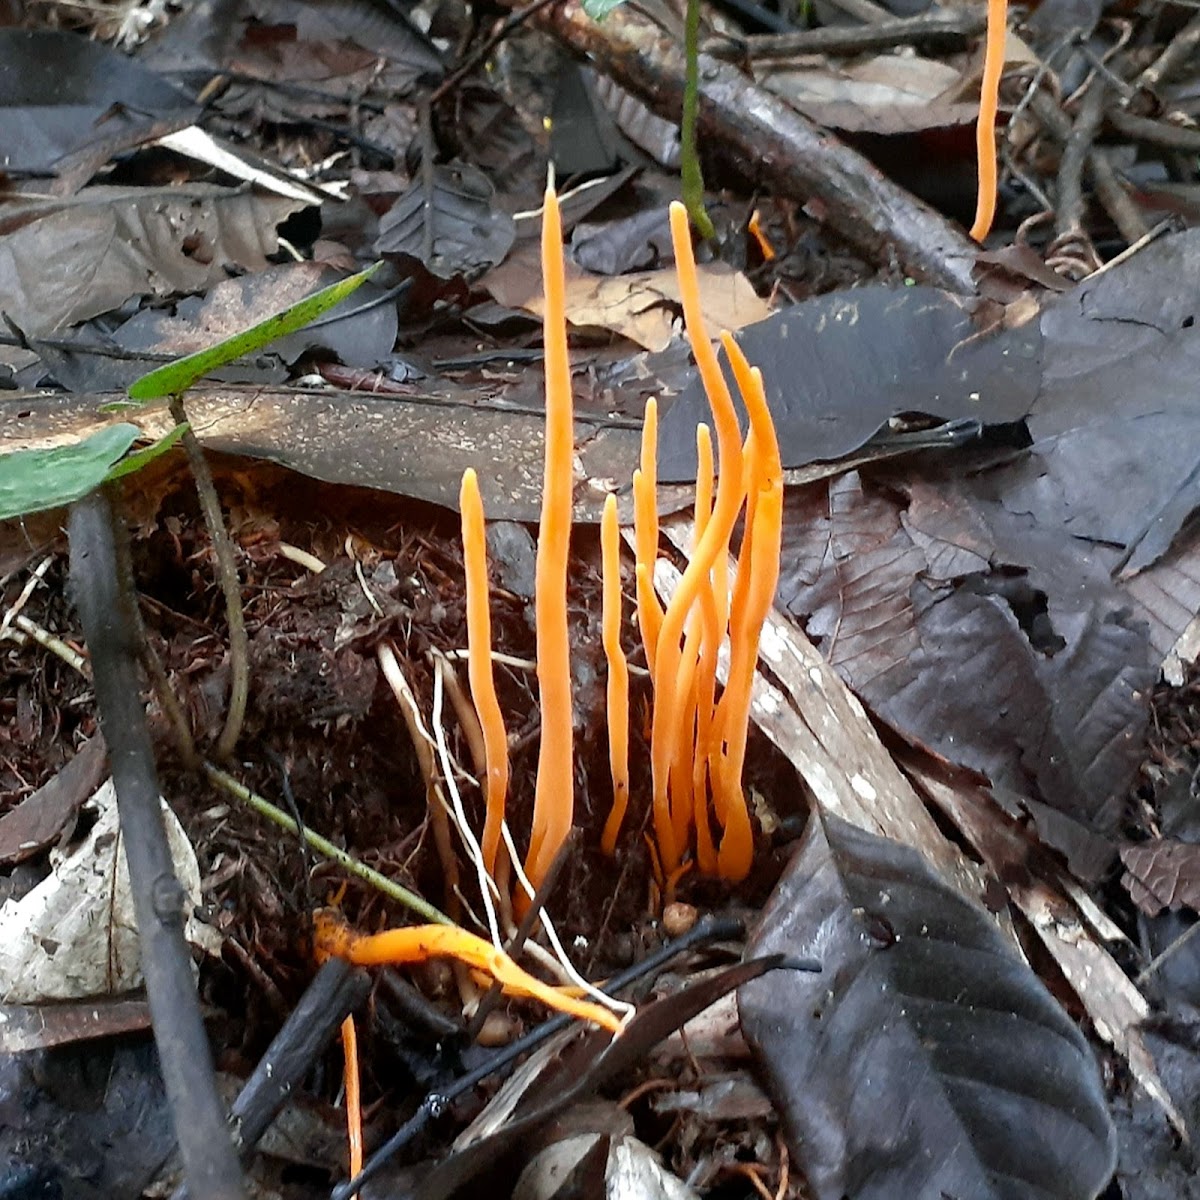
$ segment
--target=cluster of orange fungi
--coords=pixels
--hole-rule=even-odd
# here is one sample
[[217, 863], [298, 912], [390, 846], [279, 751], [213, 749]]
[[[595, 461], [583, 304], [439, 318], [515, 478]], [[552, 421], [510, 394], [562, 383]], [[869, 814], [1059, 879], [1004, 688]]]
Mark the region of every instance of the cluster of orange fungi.
[[[779, 565], [783, 488], [779, 449], [760, 376], [727, 333], [721, 336], [750, 424], [744, 443], [729, 388], [704, 326], [686, 209], [671, 205], [671, 227], [686, 328], [712, 410], [720, 467], [716, 478], [710, 428], [699, 425], [694, 541], [690, 561], [664, 609], [653, 586], [659, 539], [656, 497], [657, 410], [653, 400], [647, 406], [639, 468], [633, 474], [636, 611], [653, 687], [651, 750], [654, 831], [661, 876], [676, 877], [693, 852], [700, 871], [737, 882], [751, 866], [753, 836], [741, 784], [760, 633], [774, 597]], [[561, 217], [554, 188], [547, 188], [542, 235], [546, 409], [544, 486], [537, 555], [535, 613], [537, 670], [542, 727], [526, 874], [537, 887], [571, 829], [573, 817], [573, 723], [567, 616], [567, 557], [571, 530], [574, 452], [571, 383], [567, 346]], [[482, 847], [486, 869], [495, 872], [508, 780], [507, 740], [493, 681], [483, 511], [474, 471], [463, 477], [461, 500], [467, 598], [469, 674], [472, 694], [484, 733], [486, 764], [486, 816]], [[622, 606], [617, 499], [609, 496], [602, 516], [603, 640], [608, 666], [607, 708], [613, 805], [601, 839], [605, 852], [613, 853], [629, 802], [629, 674], [621, 644]], [[728, 551], [734, 526], [745, 515], [739, 570], [731, 582]], [[728, 636], [730, 650], [726, 685], [718, 696], [717, 653]]]

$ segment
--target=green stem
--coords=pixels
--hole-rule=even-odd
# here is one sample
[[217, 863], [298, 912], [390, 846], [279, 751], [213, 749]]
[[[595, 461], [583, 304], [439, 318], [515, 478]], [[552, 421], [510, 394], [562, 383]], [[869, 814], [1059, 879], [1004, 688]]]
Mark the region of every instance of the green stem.
[[301, 835], [310, 848], [337, 863], [347, 871], [403, 905], [428, 922], [437, 924], [454, 925], [450, 918], [416, 894], [357, 860], [328, 840], [305, 826], [301, 828], [293, 817], [246, 787], [222, 769], [208, 762], [203, 762], [203, 770], [209, 778], [259, 814], [293, 835]]
[[687, 0], [685, 31], [685, 83], [681, 127], [681, 166], [683, 199], [693, 225], [704, 239], [715, 237], [715, 229], [704, 207], [704, 184], [696, 144], [696, 131], [699, 103], [699, 37], [700, 17], [699, 0]]

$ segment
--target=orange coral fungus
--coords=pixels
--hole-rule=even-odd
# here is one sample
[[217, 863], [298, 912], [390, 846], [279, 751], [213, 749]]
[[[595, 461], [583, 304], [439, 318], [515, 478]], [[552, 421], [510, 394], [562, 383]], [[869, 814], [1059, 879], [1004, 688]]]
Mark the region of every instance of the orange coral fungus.
[[466, 601], [468, 636], [468, 672], [472, 696], [483, 734], [487, 774], [486, 787], [486, 817], [482, 840], [482, 852], [486, 871], [494, 876], [504, 814], [509, 777], [508, 743], [503, 718], [496, 695], [491, 655], [492, 651], [484, 517], [476, 471], [469, 469], [464, 472], [460, 492], [460, 505], [466, 584]]
[[[698, 866], [705, 874], [714, 874], [717, 870], [717, 858], [708, 818], [707, 790], [709, 777], [708, 760], [711, 755], [715, 728], [714, 714], [717, 660], [725, 619], [716, 595], [718, 576], [722, 587], [726, 582], [726, 557], [720, 555], [702, 599], [703, 626], [696, 671], [696, 728], [692, 769], [692, 792]], [[713, 486], [714, 461], [711, 431], [705, 423], [697, 425], [697, 456], [698, 462], [694, 516], [695, 538], [701, 537], [711, 515]]]
[[762, 228], [760, 212], [756, 208], [748, 221], [747, 230], [754, 239], [765, 262], [769, 262], [776, 258], [776, 254], [774, 249]]
[[509, 994], [536, 1000], [555, 1010], [592, 1022], [615, 1033], [619, 1031], [620, 1021], [612, 1011], [547, 985], [524, 971], [505, 954], [487, 941], [452, 925], [424, 925], [392, 929], [373, 935], [358, 935], [328, 909], [314, 914], [314, 948], [319, 960], [336, 957], [362, 967], [421, 962], [438, 957], [450, 957], [486, 974], [501, 984]]
[[751, 694], [761, 631], [772, 606], [778, 580], [782, 527], [783, 481], [778, 443], [765, 395], [761, 373], [749, 365], [737, 344], [725, 333], [723, 340], [750, 419], [748, 495], [753, 496], [753, 513], [749, 509], [738, 573], [738, 584], [745, 578], [748, 586], [735, 592], [740, 603], [731, 606], [730, 625], [731, 652], [729, 674], [718, 712], [719, 735], [725, 746], [719, 787], [725, 802], [718, 814], [725, 828], [718, 854], [719, 872], [724, 879], [740, 880], [748, 873], [754, 844], [741, 786], [750, 712]]
[[601, 846], [605, 854], [613, 855], [627, 807], [629, 796], [628, 741], [629, 717], [629, 683], [628, 668], [621, 644], [621, 603], [619, 527], [616, 496], [611, 494], [606, 499], [601, 523], [602, 571], [602, 634], [608, 669], [607, 692], [607, 717], [610, 769], [613, 785], [613, 805], [602, 835]]
[[658, 553], [659, 528], [656, 501], [657, 471], [657, 403], [652, 397], [646, 403], [641, 442], [640, 467], [633, 474], [633, 490], [635, 514], [635, 559], [647, 565], [649, 586], [638, 586], [636, 596], [639, 625], [649, 669], [653, 672], [658, 638], [662, 622], [663, 612], [653, 587], [653, 569]]
[[727, 552], [728, 543], [742, 500], [742, 455], [737, 420], [729, 390], [705, 330], [686, 209], [676, 201], [670, 208], [671, 228], [687, 332], [712, 409], [720, 453], [720, 473], [712, 515], [664, 615], [657, 646], [654, 674], [654, 708], [651, 744], [654, 825], [664, 872], [669, 875], [680, 865], [682, 849], [672, 824], [668, 787], [671, 764], [676, 760], [682, 708], [688, 697], [679, 695], [680, 640], [689, 611], [707, 585], [717, 557]]
[[535, 887], [540, 884], [571, 828], [573, 816], [573, 724], [566, 589], [572, 515], [573, 441], [573, 409], [566, 329], [565, 292], [561, 215], [553, 185], [546, 188], [541, 247], [545, 301], [544, 322], [546, 425], [543, 494], [536, 563], [535, 603], [537, 668], [541, 730], [530, 846], [525, 871]]
[[998, 180], [997, 175], [996, 125], [999, 87], [1004, 65], [1007, 34], [1007, 0], [987, 0], [987, 28], [980, 102], [976, 133], [978, 185], [976, 214], [969, 235], [981, 243], [990, 231], [995, 216]]
[[353, 1016], [347, 1016], [341, 1025], [341, 1034], [344, 1058], [344, 1085], [347, 1121], [349, 1175], [352, 1180], [361, 1172], [363, 1163], [363, 1138], [360, 1079], [356, 1029]]

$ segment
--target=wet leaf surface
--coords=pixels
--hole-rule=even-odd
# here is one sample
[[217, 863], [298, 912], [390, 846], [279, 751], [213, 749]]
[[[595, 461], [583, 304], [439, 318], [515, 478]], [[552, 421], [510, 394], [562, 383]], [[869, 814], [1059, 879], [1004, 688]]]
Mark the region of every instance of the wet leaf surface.
[[1093, 1199], [1109, 1179], [1117, 1146], [1094, 1056], [1083, 1037], [983, 909], [967, 903], [910, 850], [832, 818], [813, 816], [803, 843], [763, 915], [747, 952], [815, 956], [825, 965], [821, 976], [778, 971], [739, 990], [741, 1020], [788, 1127], [791, 1146], [820, 1200], [964, 1197]]
[[[894, 416], [919, 413], [946, 420], [968, 416], [990, 424], [1021, 421], [1036, 399], [1041, 374], [1042, 338], [1036, 327], [980, 336], [961, 300], [936, 289], [874, 286], [812, 299], [773, 314], [769, 319], [738, 334], [736, 339], [752, 363], [762, 368], [785, 469], [841, 457], [861, 447]], [[678, 483], [695, 478], [694, 426], [707, 418], [707, 401], [694, 381], [664, 415], [660, 478]]]
[[80, 156], [93, 149], [101, 164], [116, 153], [191, 122], [201, 111], [189, 96], [164, 79], [110, 47], [68, 31], [7, 28], [0, 31], [0, 160], [13, 176], [49, 174], [68, 155]]

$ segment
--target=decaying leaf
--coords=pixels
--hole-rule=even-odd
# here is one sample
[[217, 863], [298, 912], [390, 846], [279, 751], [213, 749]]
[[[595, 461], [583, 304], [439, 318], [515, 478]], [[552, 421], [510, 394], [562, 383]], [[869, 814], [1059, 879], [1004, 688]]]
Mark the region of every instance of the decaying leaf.
[[1171, 839], [1161, 838], [1144, 843], [1123, 847], [1120, 858], [1126, 869], [1122, 882], [1139, 908], [1152, 917], [1166, 909], [1188, 908], [1200, 911], [1200, 845]]
[[276, 225], [303, 205], [296, 201], [198, 184], [165, 189], [101, 187], [88, 188], [70, 203], [47, 202], [45, 215], [0, 237], [0, 307], [29, 335], [45, 335], [70, 324], [118, 308], [132, 296], [199, 292], [226, 278], [228, 268], [263, 269], [277, 248]]
[[26, 860], [54, 843], [73, 820], [80, 807], [101, 783], [105, 766], [106, 747], [102, 735], [97, 734], [85, 744], [57, 774], [0, 818], [0, 865], [10, 865]]
[[[98, 819], [81, 844], [55, 862], [51, 874], [18, 901], [9, 901], [0, 907], [0, 995], [9, 1003], [36, 1003], [52, 999], [72, 999], [120, 994], [139, 986], [142, 980], [138, 940], [124, 852], [119, 839], [116, 796], [110, 779], [92, 798]], [[164, 803], [163, 808], [175, 870], [192, 907], [200, 902], [200, 877], [195, 855], [177, 818]], [[213, 929], [189, 916], [185, 927], [189, 941], [215, 953], [220, 941]]]
[[471, 277], [503, 260], [515, 241], [515, 227], [511, 216], [495, 206], [495, 188], [483, 172], [467, 163], [435, 166], [432, 171], [432, 186], [428, 196], [422, 179], [418, 178], [381, 219], [374, 250], [379, 254], [405, 254], [422, 262], [432, 274], [444, 279], [460, 275]]
[[778, 972], [738, 990], [742, 1021], [786, 1124], [792, 1148], [819, 1200], [962, 1197], [1022, 1199], [1091, 1200], [1105, 1187], [1116, 1162], [1116, 1140], [1096, 1063], [1087, 1042], [984, 910], [955, 893], [911, 850], [827, 816], [814, 816], [800, 849], [764, 912], [747, 953], [775, 952], [820, 957], [825, 970], [818, 976]]
[[1108, 866], [1129, 783], [1139, 763], [1156, 665], [1143, 628], [1096, 558], [1062, 530], [1034, 530], [1028, 519], [1019, 523], [999, 505], [953, 483], [911, 485], [895, 473], [890, 488], [853, 473], [797, 494], [789, 502], [780, 597], [852, 688], [883, 720], [951, 760], [983, 773], [1033, 811], [1043, 840], [1067, 853], [1076, 872], [1093, 879]]

